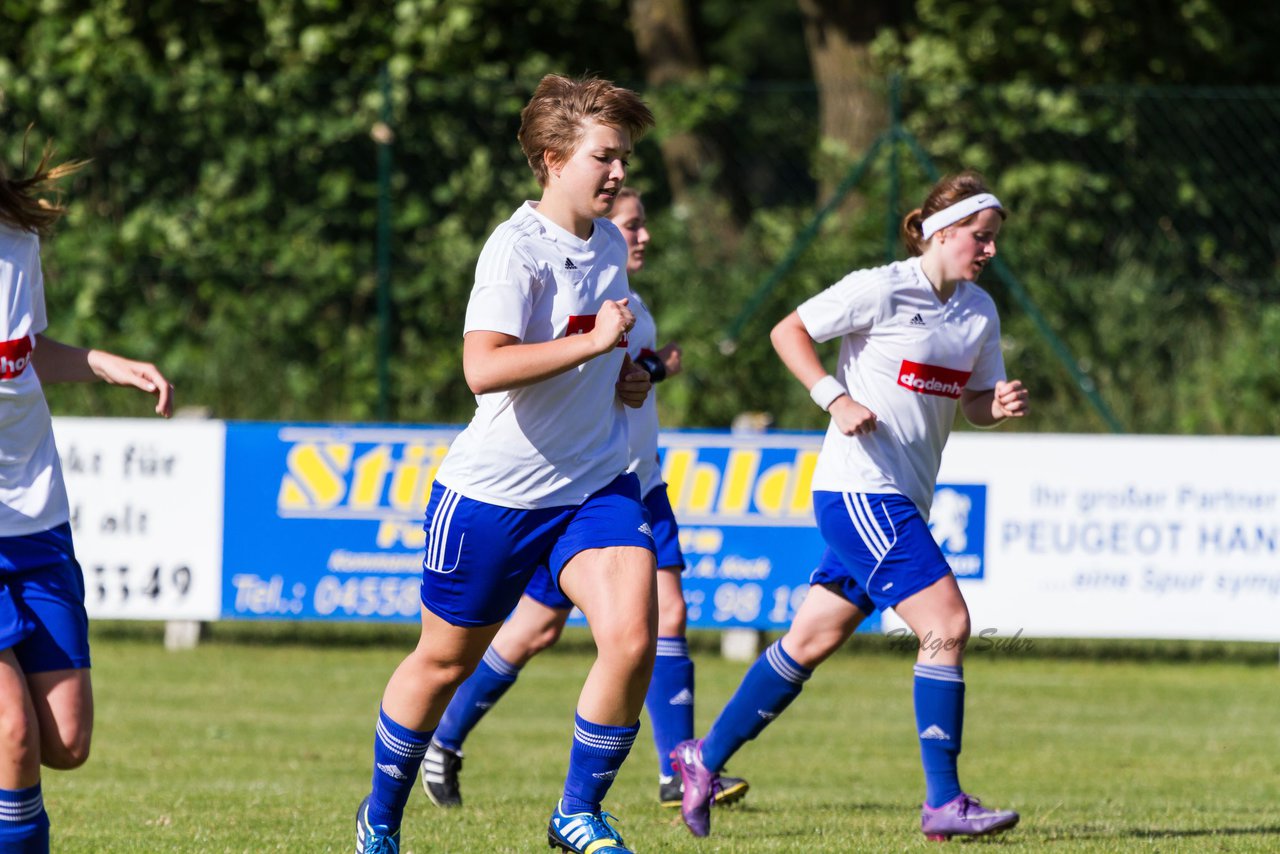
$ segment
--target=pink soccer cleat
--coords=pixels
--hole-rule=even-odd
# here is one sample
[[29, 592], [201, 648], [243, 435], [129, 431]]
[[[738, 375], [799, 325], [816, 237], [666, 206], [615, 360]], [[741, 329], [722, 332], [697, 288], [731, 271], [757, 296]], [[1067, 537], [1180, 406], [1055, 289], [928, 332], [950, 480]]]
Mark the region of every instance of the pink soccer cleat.
[[941, 807], [933, 808], [926, 805], [922, 806], [921, 829], [929, 841], [945, 841], [954, 836], [979, 836], [995, 834], [1012, 828], [1020, 821], [1019, 813], [1012, 811], [989, 810], [981, 806], [978, 799], [963, 793]]

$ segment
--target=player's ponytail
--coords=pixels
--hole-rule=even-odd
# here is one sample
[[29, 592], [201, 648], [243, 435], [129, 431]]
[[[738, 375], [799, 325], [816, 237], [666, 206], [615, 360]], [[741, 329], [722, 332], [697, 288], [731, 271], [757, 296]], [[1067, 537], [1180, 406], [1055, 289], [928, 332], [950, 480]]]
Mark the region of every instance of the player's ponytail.
[[[49, 165], [54, 153], [52, 142], [47, 142], [39, 162], [28, 177], [10, 178], [0, 163], [0, 222], [14, 228], [46, 236], [66, 210], [60, 201], [55, 182], [81, 169], [88, 161], [68, 161], [53, 167]], [[23, 150], [23, 172], [26, 167], [26, 138], [24, 135]], [[52, 200], [41, 196], [47, 193], [52, 195]]]

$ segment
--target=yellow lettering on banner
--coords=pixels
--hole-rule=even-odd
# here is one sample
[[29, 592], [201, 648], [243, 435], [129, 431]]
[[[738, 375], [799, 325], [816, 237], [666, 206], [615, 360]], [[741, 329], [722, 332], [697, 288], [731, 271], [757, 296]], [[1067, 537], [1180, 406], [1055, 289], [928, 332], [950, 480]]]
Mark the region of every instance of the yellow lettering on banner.
[[782, 516], [789, 511], [789, 507], [784, 507], [793, 475], [793, 465], [789, 463], [780, 463], [769, 467], [758, 478], [755, 489], [755, 503], [761, 515], [772, 517]]
[[396, 465], [393, 473], [389, 496], [389, 502], [392, 508], [400, 511], [418, 513], [425, 510], [436, 472], [448, 448], [445, 444], [429, 445], [405, 445], [402, 458]]
[[697, 451], [688, 449], [671, 449], [666, 453], [662, 476], [669, 486], [669, 495], [676, 513], [684, 512], [704, 514], [711, 512], [721, 473], [714, 464], [696, 462]]
[[693, 466], [689, 485], [687, 491], [687, 501], [686, 505], [689, 512], [695, 514], [707, 514], [711, 512], [720, 481], [720, 470], [714, 464], [706, 463], [698, 463]]
[[379, 506], [385, 481], [390, 469], [390, 449], [385, 445], [379, 445], [360, 456], [355, 465], [355, 470], [350, 493], [349, 506], [353, 509], [373, 509]]
[[734, 516], [746, 515], [750, 509], [751, 489], [760, 460], [760, 451], [752, 449], [735, 449], [730, 452], [725, 468], [724, 483], [719, 502], [718, 512], [723, 515]]
[[340, 504], [346, 493], [345, 473], [350, 467], [353, 449], [351, 445], [334, 443], [322, 445], [306, 443], [292, 446], [286, 458], [287, 472], [282, 479], [277, 501], [279, 510], [322, 509], [335, 507]]
[[383, 520], [379, 524], [376, 536], [376, 543], [379, 548], [388, 549], [400, 544], [406, 548], [416, 550], [425, 548], [426, 540], [426, 533], [422, 523], [407, 523], [387, 520]]
[[694, 453], [688, 450], [668, 449], [663, 459], [663, 479], [668, 485], [668, 494], [674, 509], [677, 513], [683, 508], [683, 496], [690, 467], [695, 457]]
[[795, 475], [791, 488], [790, 514], [794, 517], [811, 515], [813, 511], [812, 496], [812, 480], [819, 454], [817, 450], [806, 450], [798, 454], [795, 465]]

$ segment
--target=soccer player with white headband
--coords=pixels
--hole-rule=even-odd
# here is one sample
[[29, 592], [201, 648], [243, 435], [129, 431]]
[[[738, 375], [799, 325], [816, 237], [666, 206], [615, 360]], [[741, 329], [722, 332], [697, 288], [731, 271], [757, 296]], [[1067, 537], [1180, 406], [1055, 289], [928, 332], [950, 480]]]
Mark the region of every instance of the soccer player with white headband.
[[[938, 181], [920, 208], [908, 214], [901, 225], [910, 259], [852, 273], [807, 301], [775, 326], [770, 336], [778, 355], [831, 419], [813, 478], [815, 516], [828, 549], [811, 578], [811, 589], [787, 633], [759, 657], [704, 739], [679, 744], [675, 764], [685, 783], [682, 816], [694, 835], [707, 835], [717, 772], [744, 743], [754, 738], [793, 701], [816, 667], [837, 650], [873, 609], [893, 608], [922, 642], [914, 669], [915, 714], [926, 787], [920, 827], [929, 839], [985, 835], [1009, 829], [1020, 820], [1016, 812], [987, 809], [960, 787], [957, 768], [964, 708], [963, 650], [970, 634], [969, 613], [959, 587], [927, 524], [943, 450], [958, 407], [972, 424], [985, 428], [1028, 413], [1027, 393], [1020, 381], [1006, 381], [995, 304], [974, 281], [996, 254], [996, 240], [1006, 213], [975, 172], [964, 172]], [[822, 365], [814, 343], [841, 338], [839, 365], [834, 377]]]

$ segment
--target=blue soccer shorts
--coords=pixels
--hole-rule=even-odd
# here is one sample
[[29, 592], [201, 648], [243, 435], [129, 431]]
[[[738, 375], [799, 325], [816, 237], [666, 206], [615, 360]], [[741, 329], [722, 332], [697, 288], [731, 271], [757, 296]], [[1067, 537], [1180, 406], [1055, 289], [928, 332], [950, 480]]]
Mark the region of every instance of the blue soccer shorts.
[[84, 605], [85, 591], [82, 570], [74, 555], [70, 525], [64, 524], [37, 534], [0, 538], [0, 649], [13, 649], [22, 670], [27, 674], [57, 670], [90, 668], [87, 612]]
[[869, 615], [876, 610], [876, 606], [866, 592], [841, 561], [834, 551], [828, 547], [824, 552], [818, 566], [810, 575], [809, 585], [823, 587], [847, 600], [864, 614]]
[[653, 539], [640, 498], [638, 478], [632, 473], [623, 474], [578, 505], [533, 509], [507, 508], [470, 499], [436, 481], [426, 510], [426, 548], [421, 595], [423, 606], [452, 625], [472, 627], [490, 625], [505, 619], [515, 606], [538, 565], [545, 565], [556, 580], [565, 564], [578, 553], [587, 549], [630, 546], [654, 550]]
[[[952, 572], [926, 523], [912, 501], [899, 494], [813, 492], [815, 514], [822, 537], [856, 587], [845, 597], [862, 609], [856, 597], [859, 589], [878, 609], [891, 608]], [[823, 578], [824, 583], [836, 578]]]
[[[659, 570], [683, 571], [685, 564], [684, 557], [679, 545], [679, 531], [666, 489], [666, 484], [662, 484], [649, 492], [644, 498], [643, 503], [653, 536], [653, 542]], [[555, 610], [569, 610], [574, 607], [572, 602], [559, 588], [549, 569], [545, 566], [538, 566], [524, 592], [528, 596], [548, 608]]]

